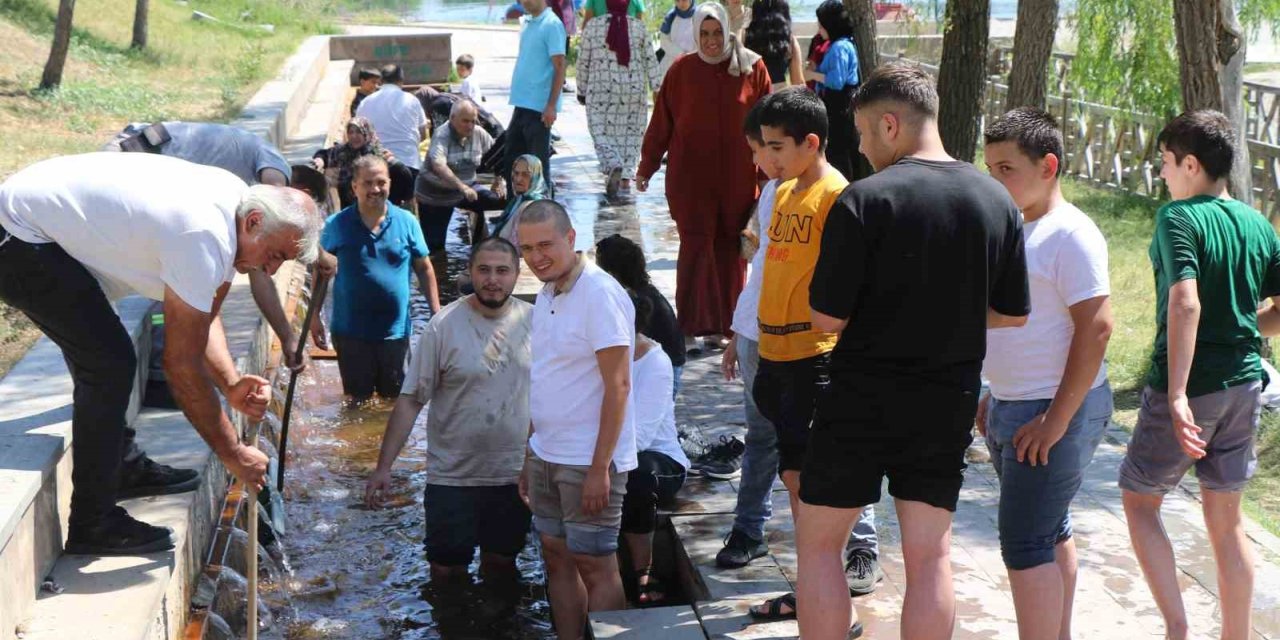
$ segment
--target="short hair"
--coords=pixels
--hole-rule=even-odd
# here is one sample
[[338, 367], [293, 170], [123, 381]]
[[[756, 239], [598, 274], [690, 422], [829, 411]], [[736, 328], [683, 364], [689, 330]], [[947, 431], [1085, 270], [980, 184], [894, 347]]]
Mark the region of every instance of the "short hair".
[[1052, 153], [1059, 161], [1057, 175], [1063, 175], [1065, 167], [1064, 146], [1061, 131], [1055, 118], [1044, 110], [1032, 107], [1020, 107], [1009, 111], [985, 128], [984, 136], [987, 145], [1009, 141], [1016, 142], [1019, 151], [1031, 159], [1037, 161]]
[[479, 116], [479, 111], [478, 106], [468, 99], [461, 99], [453, 102], [450, 108], [450, 118], [452, 118], [464, 109], [472, 109]]
[[470, 69], [474, 68], [474, 58], [469, 54], [462, 54], [455, 60], [455, 66]]
[[819, 138], [820, 148], [825, 148], [829, 130], [829, 126], [826, 109], [822, 101], [816, 94], [801, 86], [789, 86], [771, 94], [769, 99], [760, 110], [759, 119], [761, 127], [771, 127], [780, 129], [797, 143], [801, 143], [810, 135], [815, 135]]
[[352, 177], [358, 177], [362, 171], [368, 171], [380, 167], [389, 171], [389, 166], [387, 162], [381, 155], [371, 153], [360, 156], [352, 164]]
[[815, 10], [816, 20], [828, 33], [828, 40], [832, 42], [844, 38], [853, 36], [853, 24], [847, 8], [841, 0], [826, 0]]
[[380, 73], [383, 83], [399, 84], [403, 82], [403, 73], [399, 65], [392, 63], [381, 67]]
[[637, 334], [646, 334], [650, 324], [654, 310], [653, 305], [645, 296], [641, 295], [636, 291], [632, 289], [627, 289], [628, 293], [633, 305], [635, 313], [634, 329]]
[[599, 267], [611, 275], [626, 288], [639, 291], [652, 283], [647, 271], [645, 257], [641, 247], [633, 241], [618, 234], [614, 234], [599, 241], [596, 246], [596, 262]]
[[377, 79], [381, 79], [382, 75], [377, 69], [367, 68], [361, 68], [358, 73], [358, 80], [362, 82], [366, 80]]
[[1183, 113], [1169, 122], [1159, 134], [1157, 142], [1173, 154], [1177, 162], [1181, 163], [1187, 155], [1193, 155], [1212, 179], [1216, 180], [1228, 177], [1236, 151], [1236, 132], [1225, 115], [1215, 110], [1198, 110]]
[[518, 222], [519, 225], [553, 222], [556, 230], [565, 236], [573, 229], [572, 224], [566, 209], [558, 202], [548, 199], [531, 201], [521, 212]]
[[324, 221], [314, 202], [302, 192], [291, 188], [266, 185], [253, 185], [246, 190], [236, 210], [237, 219], [243, 219], [253, 211], [260, 211], [264, 217], [260, 233], [272, 235], [282, 230], [293, 230], [299, 232], [297, 261], [306, 264], [313, 262], [318, 255], [320, 236]]
[[852, 106], [855, 111], [867, 108], [880, 102], [892, 101], [900, 103], [922, 116], [932, 119], [937, 118], [939, 101], [934, 79], [918, 65], [895, 61], [878, 66], [868, 77], [852, 98]]
[[764, 145], [761, 129], [760, 115], [765, 103], [771, 99], [776, 94], [770, 93], [760, 98], [748, 111], [743, 122], [743, 134], [759, 145]]
[[468, 260], [468, 269], [474, 266], [479, 253], [483, 251], [490, 251], [506, 253], [518, 270], [519, 266], [519, 259], [520, 255], [518, 250], [511, 242], [504, 238], [495, 236], [484, 239], [474, 246]]

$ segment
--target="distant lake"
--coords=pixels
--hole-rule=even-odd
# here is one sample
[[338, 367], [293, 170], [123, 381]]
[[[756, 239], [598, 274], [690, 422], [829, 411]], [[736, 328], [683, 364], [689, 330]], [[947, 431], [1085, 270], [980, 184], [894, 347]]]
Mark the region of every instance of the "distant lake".
[[[500, 23], [511, 0], [421, 0], [415, 4], [408, 4], [409, 9], [403, 12], [406, 19], [412, 21], [471, 23]], [[822, 0], [795, 0], [791, 3], [793, 19], [804, 22], [812, 21], [813, 12]], [[992, 19], [1016, 19], [1017, 0], [991, 0]], [[940, 17], [946, 0], [917, 0], [905, 3], [915, 8], [923, 19], [932, 19], [935, 7]], [[1074, 6], [1073, 0], [1065, 0], [1060, 3], [1064, 13]]]

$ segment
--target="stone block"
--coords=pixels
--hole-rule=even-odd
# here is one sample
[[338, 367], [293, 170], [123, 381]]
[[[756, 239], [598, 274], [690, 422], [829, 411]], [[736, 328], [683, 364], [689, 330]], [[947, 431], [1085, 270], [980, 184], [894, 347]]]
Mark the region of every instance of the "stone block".
[[688, 605], [599, 612], [589, 614], [589, 624], [592, 638], [596, 640], [648, 640], [659, 637], [663, 640], [704, 640], [705, 636], [694, 610]]

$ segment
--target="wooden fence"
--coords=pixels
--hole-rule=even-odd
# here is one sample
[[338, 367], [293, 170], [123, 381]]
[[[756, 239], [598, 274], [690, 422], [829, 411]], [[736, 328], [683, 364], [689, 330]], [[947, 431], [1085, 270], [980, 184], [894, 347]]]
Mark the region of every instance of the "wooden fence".
[[[1165, 121], [1155, 115], [1130, 112], [1074, 98], [1069, 80], [1071, 55], [1055, 53], [1052, 60], [1050, 93], [1045, 107], [1059, 120], [1064, 134], [1066, 173], [1074, 178], [1101, 187], [1158, 199], [1167, 197], [1159, 173], [1159, 152], [1156, 138]], [[1246, 82], [1246, 134], [1253, 174], [1252, 204], [1272, 220], [1280, 216], [1280, 144], [1280, 87]], [[981, 118], [984, 122], [1004, 113], [1008, 87], [1006, 81], [1011, 50], [999, 48], [993, 51]], [[937, 65], [919, 65], [936, 76]], [[899, 58], [882, 54], [882, 61]]]

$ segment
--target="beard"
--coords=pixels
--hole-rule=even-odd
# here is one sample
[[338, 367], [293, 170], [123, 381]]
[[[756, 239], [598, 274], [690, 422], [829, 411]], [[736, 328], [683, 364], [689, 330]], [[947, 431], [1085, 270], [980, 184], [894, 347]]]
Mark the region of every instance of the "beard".
[[511, 296], [511, 293], [503, 293], [499, 299], [495, 300], [482, 296], [480, 290], [476, 290], [476, 300], [486, 307], [492, 309], [497, 309], [503, 307]]

